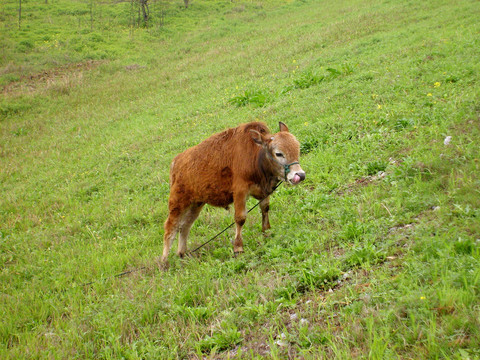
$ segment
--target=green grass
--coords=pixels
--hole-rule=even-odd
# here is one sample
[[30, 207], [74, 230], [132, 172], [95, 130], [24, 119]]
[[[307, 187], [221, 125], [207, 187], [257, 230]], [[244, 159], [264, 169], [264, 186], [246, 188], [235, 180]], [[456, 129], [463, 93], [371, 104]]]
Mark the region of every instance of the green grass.
[[[164, 10], [164, 21], [154, 17], [149, 27], [131, 26], [128, 3], [96, 3], [92, 27], [88, 2], [24, 2], [20, 30], [16, 18], [17, 1], [4, 2], [1, 9], [0, 106], [0, 210], [1, 358], [339, 358], [415, 358], [479, 359], [480, 325], [480, 181], [479, 177], [480, 99], [478, 50], [479, 46], [478, 1], [277, 1], [267, 2], [193, 1], [186, 11], [182, 2], [155, 2], [156, 15]], [[163, 225], [167, 212], [169, 162], [178, 153], [222, 129], [257, 119], [268, 123], [273, 130], [283, 120], [302, 143], [302, 168], [308, 173], [305, 183], [296, 187], [281, 186], [271, 198], [271, 232], [262, 238], [259, 211], [250, 213], [244, 230], [245, 254], [232, 258], [231, 231], [184, 261], [171, 254], [169, 271], [159, 272], [155, 266], [162, 249]], [[198, 246], [232, 222], [233, 212], [207, 207], [193, 226], [188, 247]], [[122, 278], [112, 278], [115, 273], [145, 267]], [[453, 136], [449, 145], [444, 145], [445, 136]]]

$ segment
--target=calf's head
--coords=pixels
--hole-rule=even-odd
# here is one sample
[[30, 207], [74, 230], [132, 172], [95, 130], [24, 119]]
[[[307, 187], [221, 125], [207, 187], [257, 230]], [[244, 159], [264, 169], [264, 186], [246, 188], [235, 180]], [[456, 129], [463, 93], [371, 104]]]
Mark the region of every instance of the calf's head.
[[267, 158], [276, 177], [291, 184], [296, 185], [305, 179], [305, 173], [302, 169], [299, 163], [300, 145], [295, 136], [290, 133], [288, 127], [283, 123], [279, 121], [280, 131], [275, 134], [262, 134], [254, 130], [251, 130], [253, 141], [264, 149]]

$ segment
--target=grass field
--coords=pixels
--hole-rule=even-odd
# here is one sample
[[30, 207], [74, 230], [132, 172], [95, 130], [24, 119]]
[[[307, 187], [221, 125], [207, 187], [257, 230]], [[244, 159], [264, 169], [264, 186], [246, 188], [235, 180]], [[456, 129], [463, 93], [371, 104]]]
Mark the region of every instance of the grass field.
[[[131, 3], [52, 0], [22, 2], [22, 21], [18, 23], [18, 2], [7, 0], [0, 5], [0, 170], [0, 315], [0, 358], [196, 359], [265, 358], [480, 359], [480, 81], [480, 2], [473, 0], [449, 0], [231, 1], [193, 0], [187, 10], [181, 1], [151, 3], [152, 23], [142, 26], [133, 22]], [[301, 163], [308, 179], [298, 187], [281, 186], [271, 198], [271, 230], [268, 237], [262, 237], [260, 210], [249, 214], [244, 230], [245, 254], [234, 259], [231, 243], [234, 229], [183, 261], [171, 253], [169, 271], [158, 271], [157, 261], [162, 249], [163, 226], [167, 213], [169, 163], [176, 154], [218, 131], [254, 120], [265, 121], [274, 131], [283, 120], [302, 143]], [[198, 246], [232, 222], [233, 211], [206, 207], [192, 229], [188, 247]], [[112, 276], [131, 270], [135, 271], [119, 279]]]

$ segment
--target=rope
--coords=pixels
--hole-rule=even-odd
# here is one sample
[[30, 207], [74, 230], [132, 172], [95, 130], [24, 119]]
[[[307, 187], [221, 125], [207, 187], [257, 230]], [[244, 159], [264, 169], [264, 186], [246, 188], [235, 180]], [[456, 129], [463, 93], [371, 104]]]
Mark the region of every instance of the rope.
[[76, 287], [83, 286], [88, 286], [93, 284], [101, 280], [104, 281], [115, 278], [123, 277], [124, 276], [138, 271], [143, 270], [147, 268], [146, 266], [141, 266], [143, 267], [136, 268], [131, 270], [125, 271], [121, 273], [113, 275], [109, 277], [103, 278], [79, 285]]
[[[287, 164], [283, 164], [276, 160], [268, 151], [266, 156], [270, 156], [272, 160], [276, 161], [279, 164], [284, 168], [284, 180], [287, 181], [287, 175], [290, 171], [290, 166], [300, 163], [297, 161]], [[189, 256], [218, 237], [235, 224], [235, 222], [234, 222], [229, 225], [223, 230], [212, 238], [198, 247], [191, 251], [187, 254]], [[247, 214], [251, 212], [254, 209], [264, 200], [272, 194], [283, 182], [283, 180], [281, 180], [272, 190], [272, 192], [265, 197], [247, 211]]]
[[117, 274], [107, 277], [98, 279], [88, 282], [77, 285], [74, 286], [69, 289], [65, 289], [61, 292], [65, 292], [67, 290], [71, 290], [77, 288], [84, 287], [92, 285], [101, 281], [106, 281], [110, 279], [119, 278], [138, 271], [147, 269], [147, 266], [144, 266], [130, 270]]
[[[191, 254], [192, 254], [218, 237], [235, 224], [235, 222], [234, 222], [229, 225], [226, 228], [204, 243], [188, 253], [187, 255], [191, 256]], [[271, 193], [258, 202], [251, 208], [247, 211], [247, 214], [251, 212], [254, 209], [263, 201], [268, 197], [280, 186], [283, 181], [281, 181], [273, 188]]]
[[[138, 271], [144, 270], [148, 268], [146, 265], [141, 267], [130, 270], [104, 278], [102, 278], [78, 285], [69, 289], [74, 289], [76, 288], [89, 286], [99, 282], [122, 277]], [[190, 256], [198, 250], [217, 238], [235, 224], [235, 222], [233, 222], [220, 232], [210, 239], [193, 250], [186, 255]], [[272, 190], [272, 192], [257, 203], [247, 211], [247, 214], [253, 210], [263, 201], [269, 196], [281, 185], [283, 181], [280, 181]]]

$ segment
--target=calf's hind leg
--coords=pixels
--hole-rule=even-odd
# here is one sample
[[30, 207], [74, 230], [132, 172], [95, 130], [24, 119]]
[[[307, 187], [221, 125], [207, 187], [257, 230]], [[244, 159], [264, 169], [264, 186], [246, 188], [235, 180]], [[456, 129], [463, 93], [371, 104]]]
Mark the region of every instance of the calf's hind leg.
[[162, 259], [161, 259], [163, 264], [167, 264], [168, 255], [173, 241], [174, 240], [179, 228], [180, 214], [177, 214], [177, 211], [170, 211], [169, 215], [164, 225], [164, 246], [163, 250]]
[[167, 264], [168, 255], [173, 241], [175, 239], [176, 235], [179, 230], [181, 225], [181, 221], [185, 212], [187, 208], [189, 208], [190, 204], [179, 201], [175, 197], [175, 190], [171, 188], [171, 192], [169, 202], [169, 214], [167, 219], [164, 225], [164, 245], [162, 257], [162, 263]]
[[243, 240], [241, 232], [242, 232], [242, 228], [245, 222], [247, 213], [246, 208], [246, 191], [242, 191], [235, 194], [234, 195], [235, 220], [236, 226], [236, 233], [235, 238], [233, 244], [234, 250], [234, 254], [241, 253], [243, 252]]
[[199, 214], [202, 209], [204, 204], [200, 203], [196, 203], [188, 207], [182, 215], [180, 222], [180, 230], [177, 254], [182, 258], [183, 258], [186, 252], [187, 248], [187, 241], [190, 230], [193, 223], [197, 218]]

